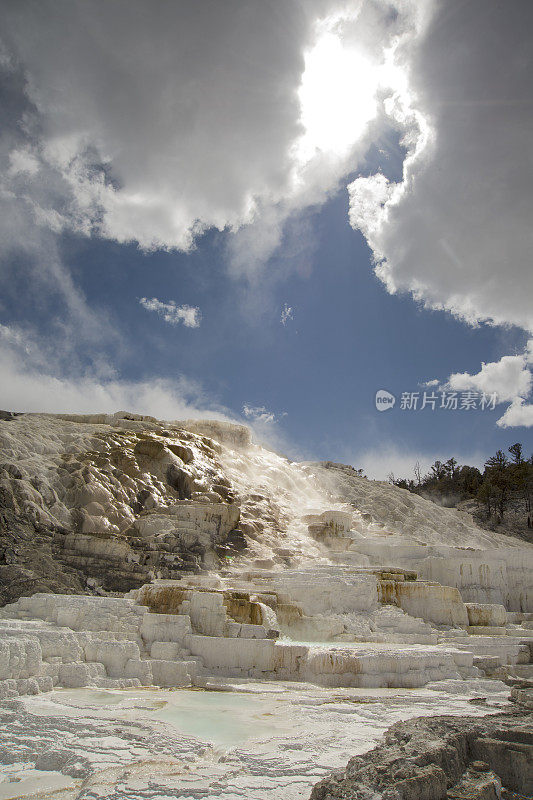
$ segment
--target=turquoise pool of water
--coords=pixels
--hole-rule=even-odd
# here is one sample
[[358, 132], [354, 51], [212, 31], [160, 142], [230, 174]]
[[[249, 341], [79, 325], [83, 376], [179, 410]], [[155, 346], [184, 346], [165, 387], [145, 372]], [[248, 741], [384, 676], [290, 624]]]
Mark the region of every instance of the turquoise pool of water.
[[226, 691], [176, 690], [116, 691], [77, 689], [56, 691], [53, 696], [43, 695], [41, 701], [35, 702], [34, 713], [49, 714], [56, 716], [64, 714], [67, 706], [77, 716], [88, 708], [99, 708], [105, 713], [107, 709], [118, 718], [154, 719], [166, 722], [184, 734], [196, 737], [207, 743], [224, 748], [236, 746], [257, 738], [268, 738], [285, 734], [291, 727], [291, 705], [282, 695], [256, 694], [252, 692]]
[[164, 720], [176, 727], [182, 732], [223, 747], [232, 747], [258, 737], [265, 738], [273, 737], [284, 732], [291, 717], [285, 717], [277, 707], [280, 701], [274, 702], [247, 693], [231, 692], [200, 692], [187, 690], [173, 693], [165, 705], [153, 714], [154, 718]]

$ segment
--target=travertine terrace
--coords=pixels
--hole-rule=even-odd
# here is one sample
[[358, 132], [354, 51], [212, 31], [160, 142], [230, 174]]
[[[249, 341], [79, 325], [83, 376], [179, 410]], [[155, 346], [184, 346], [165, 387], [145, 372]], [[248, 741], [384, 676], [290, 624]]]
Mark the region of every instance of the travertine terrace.
[[143, 687], [215, 689], [243, 686], [291, 685], [350, 690], [421, 690], [466, 696], [501, 695], [508, 683], [522, 684], [533, 676], [533, 594], [530, 582], [533, 546], [478, 529], [468, 515], [437, 507], [398, 488], [360, 478], [350, 468], [334, 464], [295, 464], [251, 442], [247, 428], [220, 422], [164, 421], [120, 412], [114, 416], [22, 415], [0, 422], [3, 553], [0, 571], [4, 604], [0, 612], [0, 696], [7, 701], [59, 689], [137, 690]]
[[[49, 575], [35, 575], [36, 589], [48, 580], [77, 595], [24, 591], [2, 610], [2, 689], [5, 695], [62, 686], [202, 685], [211, 676], [304, 680], [334, 686], [415, 687], [442, 680], [478, 677], [528, 663], [529, 616], [533, 603], [529, 580], [533, 547], [479, 530], [468, 516], [444, 509], [394, 487], [363, 479], [336, 465], [297, 465], [251, 442], [246, 428], [218, 422], [166, 422], [120, 413], [111, 417], [24, 415], [1, 423], [3, 505], [15, 524], [32, 526], [42, 551], [38, 556], [53, 565]], [[5, 576], [24, 566], [12, 558], [2, 568]]]

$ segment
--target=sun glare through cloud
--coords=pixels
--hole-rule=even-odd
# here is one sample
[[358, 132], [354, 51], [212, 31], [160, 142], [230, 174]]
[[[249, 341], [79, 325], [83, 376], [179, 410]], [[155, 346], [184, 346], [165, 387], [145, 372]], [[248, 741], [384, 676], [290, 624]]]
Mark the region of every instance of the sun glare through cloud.
[[299, 153], [303, 161], [311, 158], [316, 150], [341, 156], [345, 155], [362, 134], [368, 122], [375, 116], [377, 108], [376, 95], [380, 72], [355, 49], [345, 46], [337, 35], [328, 32], [320, 36], [315, 46], [306, 54], [305, 67], [299, 92], [301, 108], [301, 121], [305, 132], [299, 144]]

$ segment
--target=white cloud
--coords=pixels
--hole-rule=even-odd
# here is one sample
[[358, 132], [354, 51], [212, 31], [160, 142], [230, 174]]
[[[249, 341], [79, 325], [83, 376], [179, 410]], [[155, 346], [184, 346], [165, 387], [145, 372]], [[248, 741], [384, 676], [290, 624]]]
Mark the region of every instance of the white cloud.
[[37, 159], [28, 149], [15, 150], [10, 151], [9, 158], [10, 162], [9, 173], [11, 175], [17, 175], [22, 174], [35, 175], [39, 169], [39, 163]]
[[276, 422], [277, 417], [274, 413], [269, 411], [263, 406], [258, 407], [250, 406], [247, 404], [243, 404], [243, 413], [246, 419], [261, 423], [268, 424]]
[[498, 402], [510, 401], [518, 396], [524, 398], [529, 395], [532, 387], [533, 377], [528, 367], [525, 354], [515, 356], [504, 356], [497, 362], [483, 363], [479, 373], [472, 375], [468, 373], [453, 373], [448, 380], [448, 385], [453, 391], [476, 390], [488, 394], [497, 393]]
[[27, 338], [21, 330], [16, 327], [0, 324], [0, 340], [10, 346], [19, 348], [26, 354], [30, 354], [32, 348]]
[[388, 183], [382, 175], [360, 178], [350, 185], [350, 218], [353, 226], [362, 229], [376, 260], [376, 273], [390, 292], [408, 291], [432, 308], [448, 310], [467, 321], [517, 325], [533, 331], [533, 292], [531, 204], [531, 128], [532, 120], [529, 31], [533, 22], [533, 7], [530, 3], [502, 4], [493, 0], [448, 0], [435, 6], [436, 10], [428, 26], [395, 51], [395, 66], [408, 67], [398, 74], [397, 91], [387, 100], [387, 108], [402, 134], [408, 151], [402, 183]]
[[[488, 399], [495, 394], [497, 403], [510, 402], [511, 404], [501, 418], [497, 420], [497, 425], [501, 427], [517, 427], [522, 425], [527, 427], [533, 424], [531, 416], [533, 407], [524, 402], [530, 396], [533, 385], [533, 375], [531, 369], [533, 362], [533, 338], [527, 342], [526, 350], [522, 354], [511, 356], [504, 356], [497, 362], [482, 363], [480, 371], [474, 374], [466, 373], [453, 373], [440, 387], [444, 390], [450, 390], [459, 392], [470, 390], [485, 394]], [[440, 386], [441, 382], [435, 379], [422, 384], [428, 387]]]
[[285, 303], [282, 310], [280, 320], [281, 324], [286, 325], [290, 321], [294, 321], [294, 312], [293, 308], [289, 306]]
[[44, 194], [42, 181], [51, 173], [71, 208], [65, 208], [65, 225], [87, 233], [93, 229], [120, 242], [137, 241], [145, 248], [164, 247], [190, 248], [195, 234], [209, 226], [234, 227], [252, 219], [258, 198], [278, 199], [286, 195], [291, 169], [290, 147], [300, 134], [297, 103], [293, 100], [304, 67], [303, 50], [312, 37], [315, 14], [335, 4], [311, 0], [305, 10], [294, 0], [284, 5], [282, 17], [284, 36], [279, 35], [281, 18], [259, 0], [248, 0], [246, 11], [241, 2], [184, 4], [164, 3], [157, 14], [142, 0], [123, 0], [98, 6], [77, 0], [59, 6], [51, 0], [25, 1], [2, 8], [1, 17], [13, 55], [11, 63], [21, 63], [27, 79], [26, 92], [35, 109], [37, 122], [35, 154], [42, 166], [34, 184], [24, 186], [26, 195], [54, 205], [63, 198]]
[[45, 353], [40, 353], [20, 331], [2, 326], [0, 341], [0, 373], [2, 377], [0, 388], [0, 408], [27, 412], [112, 413], [118, 410], [125, 410], [152, 415], [162, 419], [211, 418], [230, 420], [232, 416], [229, 411], [207, 398], [199, 384], [184, 377], [174, 380], [150, 379], [135, 381], [126, 381], [112, 377], [106, 378], [89, 371], [66, 376], [50, 369]]
[[146, 310], [155, 312], [161, 316], [165, 322], [174, 325], [182, 323], [187, 327], [196, 328], [200, 326], [201, 316], [200, 308], [190, 306], [186, 304], [178, 306], [174, 301], [165, 303], [155, 298], [150, 299], [143, 297], [138, 301]]
[[497, 420], [497, 425], [502, 428], [515, 427], [533, 427], [533, 404], [527, 404], [522, 397], [516, 397], [500, 419]]
[[[368, 240], [373, 242], [376, 235], [381, 229], [386, 213], [385, 204], [392, 198], [394, 191], [394, 187], [383, 174], [378, 173], [367, 177], [360, 177], [348, 186], [348, 190], [350, 202], [349, 209], [349, 220], [353, 228], [362, 230]], [[383, 254], [377, 251], [377, 246], [374, 250], [374, 258], [382, 258]]]
[[280, 245], [285, 219], [307, 206], [323, 202], [364, 154], [370, 141], [368, 123], [378, 114], [377, 92], [388, 48], [416, 28], [419, 11], [409, 2], [318, 0], [288, 0], [275, 11], [261, 0], [162, 4], [156, 15], [144, 0], [124, 0], [98, 5], [80, 0], [58, 5], [54, 0], [21, 0], [1, 7], [0, 18], [9, 50], [1, 65], [15, 71], [18, 64], [26, 79], [25, 140], [14, 137], [5, 142], [12, 165], [10, 189], [26, 203], [41, 225], [104, 236], [120, 242], [137, 241], [144, 248], [192, 248], [195, 236], [209, 227], [237, 231], [248, 224], [254, 228], [251, 250], [235, 242], [235, 268], [246, 273], [257, 259], [264, 260]]

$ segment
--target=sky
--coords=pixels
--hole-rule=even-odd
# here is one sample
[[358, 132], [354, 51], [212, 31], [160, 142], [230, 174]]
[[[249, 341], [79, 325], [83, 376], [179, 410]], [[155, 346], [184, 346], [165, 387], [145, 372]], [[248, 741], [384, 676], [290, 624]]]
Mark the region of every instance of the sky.
[[533, 301], [531, 180], [533, 169], [532, 47], [533, 5], [529, 0], [215, 0], [1, 0], [0, 13], [0, 407], [19, 411], [90, 412], [129, 410], [169, 419], [212, 417], [248, 423], [259, 441], [298, 460], [334, 460], [362, 467], [370, 477], [411, 476], [416, 460], [426, 469], [436, 458], [480, 465], [497, 449], [521, 440], [526, 453], [533, 451]]

